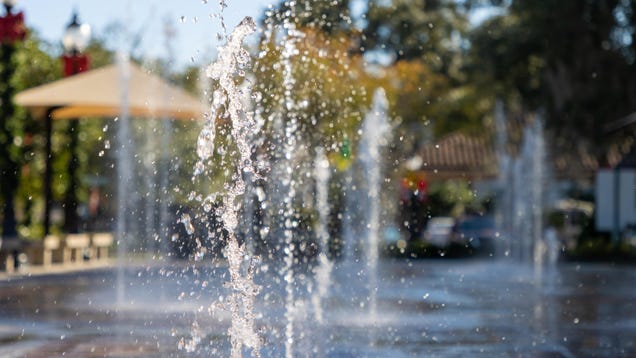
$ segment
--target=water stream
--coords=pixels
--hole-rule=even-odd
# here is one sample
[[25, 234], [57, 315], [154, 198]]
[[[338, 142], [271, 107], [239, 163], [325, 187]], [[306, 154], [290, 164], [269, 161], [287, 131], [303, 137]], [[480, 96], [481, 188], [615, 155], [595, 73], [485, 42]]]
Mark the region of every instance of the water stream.
[[218, 59], [207, 68], [206, 75], [219, 84], [214, 91], [211, 110], [197, 141], [197, 153], [200, 159], [196, 167], [196, 174], [202, 174], [209, 160], [215, 153], [215, 128], [217, 120], [222, 119], [230, 122], [229, 134], [237, 148], [234, 171], [231, 177], [233, 181], [226, 183], [224, 192], [218, 194], [222, 202], [222, 206], [219, 210], [223, 228], [227, 233], [226, 245], [224, 255], [227, 260], [231, 280], [226, 284], [231, 292], [222, 306], [231, 311], [232, 322], [229, 332], [231, 344], [231, 357], [242, 357], [244, 347], [251, 348], [253, 356], [260, 357], [261, 339], [255, 327], [254, 300], [259, 291], [259, 287], [254, 282], [255, 259], [238, 240], [237, 233], [239, 221], [240, 199], [245, 192], [246, 186], [243, 175], [254, 172], [254, 164], [252, 160], [252, 146], [249, 139], [253, 137], [257, 126], [252, 112], [244, 107], [244, 92], [235, 81], [235, 76], [243, 75], [243, 68], [249, 63], [250, 57], [243, 45], [244, 38], [255, 31], [256, 25], [253, 19], [248, 17], [243, 20], [227, 38], [227, 43], [219, 49]]
[[316, 182], [316, 208], [318, 212], [318, 221], [316, 229], [316, 234], [320, 247], [320, 251], [318, 255], [318, 263], [315, 272], [315, 278], [317, 285], [317, 290], [312, 297], [314, 306], [315, 320], [322, 325], [324, 321], [323, 302], [328, 296], [330, 284], [332, 277], [333, 263], [329, 258], [329, 242], [328, 221], [330, 216], [329, 195], [330, 165], [322, 148], [318, 148], [316, 154], [314, 165], [314, 175]]
[[120, 116], [115, 119], [117, 123], [117, 138], [118, 142], [117, 149], [117, 197], [118, 199], [116, 235], [118, 264], [117, 297], [117, 302], [120, 307], [124, 305], [125, 295], [125, 268], [127, 265], [129, 233], [129, 222], [130, 198], [129, 193], [133, 192], [131, 185], [133, 181], [133, 170], [132, 155], [133, 151], [130, 130], [130, 121], [128, 95], [130, 76], [129, 61], [128, 56], [124, 53], [119, 53], [117, 57], [120, 75], [120, 95], [121, 101]]
[[559, 247], [554, 230], [546, 226], [545, 219], [546, 210], [554, 194], [549, 189], [555, 187], [550, 179], [542, 115], [536, 114], [528, 117], [523, 129], [521, 141], [518, 145], [518, 153], [515, 157], [511, 153], [512, 146], [507, 135], [510, 129], [506, 126], [506, 115], [503, 104], [498, 102], [495, 109], [495, 116], [497, 132], [497, 150], [499, 161], [499, 205], [497, 211], [499, 231], [502, 238], [497, 249], [504, 257], [533, 266], [537, 283], [541, 285], [544, 279], [544, 271], [553, 272], [558, 256]]
[[370, 111], [366, 116], [362, 126], [362, 133], [359, 148], [360, 163], [365, 177], [367, 198], [363, 201], [365, 210], [362, 222], [366, 228], [363, 232], [367, 240], [366, 251], [366, 264], [368, 272], [369, 308], [372, 321], [377, 320], [377, 268], [379, 256], [381, 222], [380, 218], [381, 210], [381, 187], [383, 182], [382, 173], [382, 147], [387, 144], [390, 133], [390, 127], [388, 121], [388, 102], [384, 90], [380, 88], [375, 91]]

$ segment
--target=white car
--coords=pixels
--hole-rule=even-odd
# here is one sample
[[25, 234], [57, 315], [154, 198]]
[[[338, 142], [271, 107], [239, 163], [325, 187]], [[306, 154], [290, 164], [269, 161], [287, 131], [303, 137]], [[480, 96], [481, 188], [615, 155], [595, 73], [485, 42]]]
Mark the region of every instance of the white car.
[[455, 225], [455, 219], [451, 217], [434, 217], [429, 220], [423, 235], [425, 241], [430, 243], [438, 247], [446, 247], [449, 245], [452, 235], [453, 228]]

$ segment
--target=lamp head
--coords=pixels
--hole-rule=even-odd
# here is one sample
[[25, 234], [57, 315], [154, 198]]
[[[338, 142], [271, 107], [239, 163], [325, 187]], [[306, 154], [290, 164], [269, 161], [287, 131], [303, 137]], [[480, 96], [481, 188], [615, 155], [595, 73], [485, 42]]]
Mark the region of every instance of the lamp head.
[[89, 24], [80, 24], [78, 17], [77, 12], [74, 12], [71, 22], [67, 26], [62, 39], [63, 46], [66, 53], [75, 54], [79, 53], [85, 50], [89, 43], [91, 34], [91, 30]]
[[17, 4], [18, 0], [2, 0], [2, 2], [6, 10], [7, 14], [7, 15], [11, 14], [11, 9]]

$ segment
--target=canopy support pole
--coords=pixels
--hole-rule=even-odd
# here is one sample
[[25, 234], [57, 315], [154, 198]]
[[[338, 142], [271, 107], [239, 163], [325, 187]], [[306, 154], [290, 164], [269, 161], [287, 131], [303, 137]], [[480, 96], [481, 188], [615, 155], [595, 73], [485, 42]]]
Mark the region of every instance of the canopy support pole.
[[53, 125], [52, 120], [53, 111], [60, 107], [51, 107], [47, 109], [45, 116], [45, 135], [46, 139], [45, 146], [45, 160], [44, 189], [45, 206], [44, 207], [44, 235], [45, 237], [50, 234], [50, 213], [53, 200], [52, 189], [52, 155], [53, 157], [52, 148], [52, 129]]

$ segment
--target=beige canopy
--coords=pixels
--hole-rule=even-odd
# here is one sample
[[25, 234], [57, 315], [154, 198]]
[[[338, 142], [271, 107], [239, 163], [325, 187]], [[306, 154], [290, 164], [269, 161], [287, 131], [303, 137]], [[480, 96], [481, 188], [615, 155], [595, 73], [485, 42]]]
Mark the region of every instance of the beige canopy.
[[[41, 116], [50, 108], [56, 108], [52, 113], [53, 119], [66, 119], [87, 116], [115, 117], [120, 115], [121, 110], [122, 86], [121, 66], [115, 65], [109, 65], [50, 83], [20, 92], [15, 97], [15, 104], [29, 108], [36, 116]], [[181, 89], [167, 83], [157, 76], [148, 73], [133, 63], [128, 66], [128, 106], [130, 115], [138, 117], [164, 117], [178, 119], [200, 119], [205, 109], [201, 102]]]

